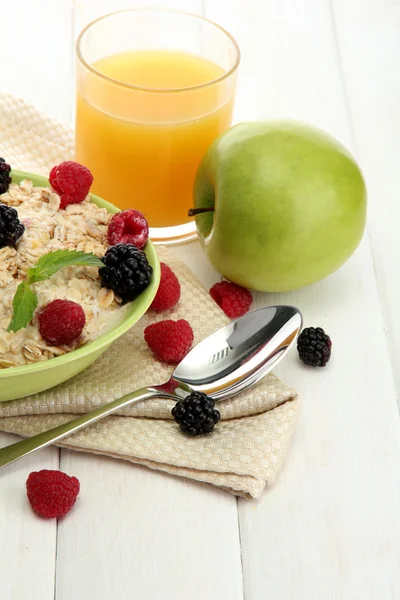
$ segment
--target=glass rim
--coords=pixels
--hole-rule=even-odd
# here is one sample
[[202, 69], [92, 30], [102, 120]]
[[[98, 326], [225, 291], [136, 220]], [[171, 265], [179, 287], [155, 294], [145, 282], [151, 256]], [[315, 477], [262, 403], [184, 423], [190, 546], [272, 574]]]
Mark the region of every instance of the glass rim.
[[[190, 12], [177, 9], [150, 7], [138, 7], [134, 8], [129, 8], [111, 12], [97, 18], [84, 27], [78, 36], [75, 45], [76, 56], [82, 66], [101, 79], [118, 86], [128, 89], [151, 93], [179, 93], [202, 89], [212, 86], [221, 82], [230, 77], [237, 69], [240, 63], [241, 55], [239, 46], [235, 38], [223, 27], [211, 20], [201, 15], [197, 15]], [[194, 18], [205, 22], [217, 28], [230, 39], [235, 50], [236, 56], [233, 66], [217, 78], [205, 83], [179, 88], [156, 88], [129, 84], [105, 75], [96, 69], [85, 60], [81, 48], [81, 44], [84, 36], [90, 28], [99, 22], [112, 16], [128, 12], [163, 12], [179, 14]]]

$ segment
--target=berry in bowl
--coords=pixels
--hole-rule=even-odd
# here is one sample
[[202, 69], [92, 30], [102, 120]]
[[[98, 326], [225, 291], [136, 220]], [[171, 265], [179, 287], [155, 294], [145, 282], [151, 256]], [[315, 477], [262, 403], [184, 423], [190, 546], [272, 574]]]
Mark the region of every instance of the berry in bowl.
[[85, 369], [107, 350], [111, 343], [131, 328], [147, 310], [156, 294], [160, 278], [159, 260], [148, 236], [148, 225], [143, 215], [134, 209], [121, 212], [114, 206], [89, 193], [92, 177], [86, 168], [74, 162], [62, 163], [51, 170], [49, 178], [10, 169], [5, 161], [0, 161], [0, 401], [16, 399], [42, 391], [65, 381]]

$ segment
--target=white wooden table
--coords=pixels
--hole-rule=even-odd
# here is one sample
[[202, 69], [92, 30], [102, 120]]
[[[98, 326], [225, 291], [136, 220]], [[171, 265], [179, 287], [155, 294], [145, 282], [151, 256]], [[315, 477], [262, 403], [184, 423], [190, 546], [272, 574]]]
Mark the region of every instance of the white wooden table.
[[[255, 303], [293, 303], [301, 308], [307, 325], [323, 325], [334, 339], [334, 355], [328, 369], [312, 372], [301, 367], [294, 352], [276, 372], [301, 392], [303, 400], [300, 418], [287, 462], [275, 485], [258, 501], [239, 501], [223, 492], [110, 459], [51, 448], [18, 463], [0, 475], [0, 600], [86, 600], [131, 600], [240, 600], [385, 600], [400, 599], [400, 423], [397, 397], [400, 391], [400, 32], [400, 2], [393, 0], [158, 0], [157, 5], [183, 8], [218, 21], [236, 36], [243, 52], [235, 120], [282, 117], [300, 118], [324, 128], [354, 150], [365, 172], [369, 193], [369, 226], [362, 245], [343, 269], [323, 282], [292, 294], [258, 295]], [[2, 0], [1, 11], [0, 55], [1, 59], [0, 89], [17, 95], [65, 122], [73, 121], [73, 45], [77, 32], [94, 16], [134, 4], [127, 0]], [[84, 491], [74, 511], [59, 524], [34, 518], [22, 490], [29, 471], [57, 467], [79, 478]], [[207, 286], [218, 278], [195, 243], [178, 251]], [[0, 434], [0, 446], [13, 442], [13, 436]]]

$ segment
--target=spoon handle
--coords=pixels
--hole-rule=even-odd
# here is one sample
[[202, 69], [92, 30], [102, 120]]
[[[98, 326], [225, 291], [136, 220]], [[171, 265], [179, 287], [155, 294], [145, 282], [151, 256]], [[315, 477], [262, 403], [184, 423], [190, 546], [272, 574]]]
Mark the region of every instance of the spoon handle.
[[134, 403], [155, 397], [176, 398], [171, 395], [154, 388], [142, 388], [104, 405], [90, 412], [56, 427], [31, 437], [10, 445], [4, 448], [0, 449], [0, 468], [5, 466], [35, 451], [43, 448], [111, 414], [117, 410]]

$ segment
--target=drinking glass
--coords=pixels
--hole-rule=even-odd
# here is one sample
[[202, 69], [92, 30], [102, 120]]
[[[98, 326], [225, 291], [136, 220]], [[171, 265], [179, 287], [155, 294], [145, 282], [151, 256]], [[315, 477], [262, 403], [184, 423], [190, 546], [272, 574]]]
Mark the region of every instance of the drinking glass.
[[176, 10], [148, 8], [139, 8], [120, 11], [101, 17], [87, 26], [77, 40], [76, 160], [89, 168], [94, 177], [93, 192], [122, 209], [135, 208], [143, 212], [149, 221], [151, 239], [157, 243], [176, 243], [195, 237], [195, 226], [187, 211], [192, 207], [193, 186], [197, 169], [206, 151], [215, 138], [230, 126], [235, 93], [237, 70], [240, 58], [238, 45], [229, 33], [216, 24], [200, 16]]

